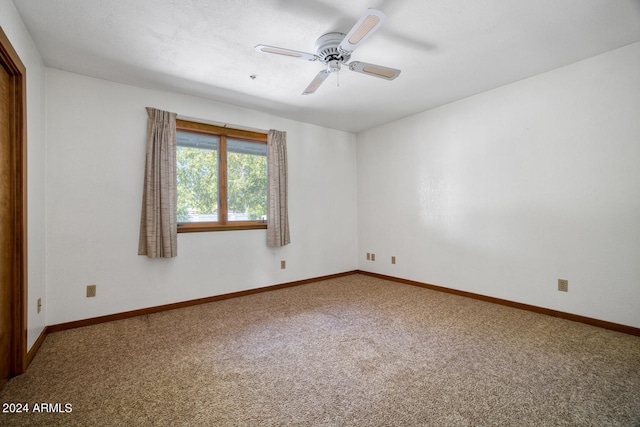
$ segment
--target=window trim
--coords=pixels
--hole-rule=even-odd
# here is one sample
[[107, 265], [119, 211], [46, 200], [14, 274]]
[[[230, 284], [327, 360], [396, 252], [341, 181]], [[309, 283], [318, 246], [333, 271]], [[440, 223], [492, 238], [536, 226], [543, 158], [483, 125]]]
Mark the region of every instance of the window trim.
[[218, 193], [219, 218], [219, 222], [198, 222], [182, 223], [178, 222], [177, 233], [192, 232], [226, 231], [233, 230], [245, 230], [266, 229], [267, 225], [266, 221], [236, 221], [228, 222], [227, 217], [227, 196], [226, 137], [267, 144], [267, 133], [258, 132], [219, 126], [177, 118], [176, 121], [176, 130], [187, 131], [220, 136], [219, 159], [220, 172]]

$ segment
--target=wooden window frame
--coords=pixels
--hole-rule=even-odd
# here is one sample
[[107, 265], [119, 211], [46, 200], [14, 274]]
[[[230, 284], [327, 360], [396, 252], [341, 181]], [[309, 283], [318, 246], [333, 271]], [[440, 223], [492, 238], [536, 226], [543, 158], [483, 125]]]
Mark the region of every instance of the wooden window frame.
[[218, 231], [267, 229], [266, 221], [228, 221], [227, 192], [227, 187], [226, 137], [234, 138], [267, 144], [267, 134], [258, 132], [219, 126], [182, 119], [176, 119], [176, 130], [193, 132], [218, 136], [220, 138], [218, 153], [219, 171], [218, 194], [218, 209], [219, 215], [218, 222], [200, 222], [178, 223], [177, 233]]

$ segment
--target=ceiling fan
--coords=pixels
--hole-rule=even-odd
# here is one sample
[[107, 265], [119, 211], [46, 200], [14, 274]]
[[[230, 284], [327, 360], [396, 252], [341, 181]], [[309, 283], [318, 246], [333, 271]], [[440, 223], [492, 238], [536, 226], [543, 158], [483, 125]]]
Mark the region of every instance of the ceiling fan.
[[331, 73], [338, 72], [344, 64], [352, 71], [389, 80], [395, 79], [401, 71], [396, 69], [368, 63], [355, 61], [348, 63], [354, 50], [359, 46], [385, 22], [387, 18], [383, 12], [370, 8], [362, 16], [348, 33], [330, 32], [318, 38], [315, 44], [316, 48], [316, 54], [260, 44], [255, 47], [256, 52], [274, 54], [303, 59], [310, 61], [318, 61], [328, 66], [327, 68], [319, 72], [302, 93], [304, 95], [313, 94]]

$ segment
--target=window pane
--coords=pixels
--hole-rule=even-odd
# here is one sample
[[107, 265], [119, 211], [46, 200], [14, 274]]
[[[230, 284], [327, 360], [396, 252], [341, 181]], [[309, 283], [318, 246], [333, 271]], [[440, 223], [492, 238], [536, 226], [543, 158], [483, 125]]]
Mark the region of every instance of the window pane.
[[267, 210], [267, 148], [266, 144], [227, 138], [227, 187], [228, 221], [245, 221], [266, 220]]
[[176, 156], [177, 162], [178, 222], [218, 222], [218, 159], [219, 137], [211, 135], [177, 130], [177, 146]]

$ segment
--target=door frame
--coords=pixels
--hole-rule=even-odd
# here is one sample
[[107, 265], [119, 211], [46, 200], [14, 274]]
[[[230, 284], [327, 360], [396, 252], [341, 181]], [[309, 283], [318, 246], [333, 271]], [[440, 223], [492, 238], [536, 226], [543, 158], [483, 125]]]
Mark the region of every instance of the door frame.
[[12, 244], [10, 249], [14, 255], [11, 264], [12, 287], [11, 291], [12, 325], [11, 331], [10, 378], [22, 374], [26, 370], [27, 358], [27, 184], [26, 116], [26, 68], [0, 26], [0, 65], [7, 71], [11, 78], [12, 96], [11, 100], [13, 113], [10, 119], [10, 127], [11, 131], [10, 146], [12, 163], [10, 192], [13, 196], [9, 203], [14, 226], [12, 230]]

